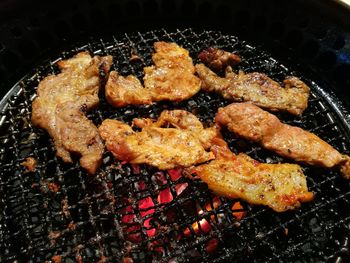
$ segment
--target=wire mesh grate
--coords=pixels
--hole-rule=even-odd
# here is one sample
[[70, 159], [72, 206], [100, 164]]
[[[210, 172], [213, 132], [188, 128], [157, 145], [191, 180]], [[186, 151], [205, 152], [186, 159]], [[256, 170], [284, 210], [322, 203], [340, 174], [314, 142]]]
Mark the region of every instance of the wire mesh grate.
[[[186, 29], [172, 32], [162, 30], [131, 34], [95, 41], [62, 53], [60, 57], [46, 62], [17, 84], [2, 106], [0, 117], [0, 194], [0, 262], [17, 261], [41, 262], [47, 260], [69, 262], [136, 262], [163, 261], [167, 262], [200, 261], [222, 261], [230, 258], [236, 261], [285, 261], [306, 260], [323, 261], [349, 253], [345, 238], [349, 235], [350, 185], [336, 171], [317, 168], [304, 167], [309, 187], [316, 195], [314, 202], [303, 204], [299, 210], [278, 214], [267, 208], [251, 206], [241, 201], [243, 208], [232, 208], [237, 201], [215, 197], [201, 181], [183, 178], [178, 170], [161, 171], [145, 166], [134, 166], [115, 161], [110, 153], [105, 153], [101, 170], [94, 176], [89, 176], [76, 164], [65, 164], [55, 156], [55, 151], [50, 138], [46, 132], [32, 126], [30, 121], [31, 105], [38, 82], [49, 74], [58, 73], [54, 62], [70, 57], [80, 50], [87, 50], [95, 54], [111, 54], [114, 58], [113, 68], [124, 75], [133, 74], [142, 78], [143, 66], [151, 64], [152, 45], [157, 40], [174, 41], [188, 49], [193, 58], [205, 47], [214, 46], [239, 53], [244, 58], [239, 68], [243, 70], [264, 72], [280, 81], [287, 75], [296, 74], [265, 53], [234, 37], [215, 31], [197, 31]], [[118, 119], [129, 123], [135, 117], [157, 117], [163, 109], [181, 108], [194, 112], [205, 124], [211, 124], [217, 108], [229, 104], [217, 95], [200, 93], [187, 101], [178, 103], [159, 103], [152, 105], [115, 109], [108, 105], [102, 95], [100, 107], [87, 115], [97, 126], [106, 118]], [[349, 153], [348, 130], [337, 121], [339, 117], [323, 97], [318, 94], [313, 82], [309, 82], [313, 91], [308, 108], [302, 117], [297, 118], [281, 114], [280, 116], [285, 122], [296, 125], [318, 134], [342, 152]], [[247, 153], [252, 157], [263, 162], [281, 162], [286, 160], [262, 149], [256, 144], [238, 139], [224, 131], [224, 136], [233, 151]], [[21, 164], [30, 155], [38, 161], [36, 172], [26, 173]], [[142, 60], [130, 61], [131, 52], [137, 54]], [[246, 215], [238, 221], [237, 214], [243, 210]]]

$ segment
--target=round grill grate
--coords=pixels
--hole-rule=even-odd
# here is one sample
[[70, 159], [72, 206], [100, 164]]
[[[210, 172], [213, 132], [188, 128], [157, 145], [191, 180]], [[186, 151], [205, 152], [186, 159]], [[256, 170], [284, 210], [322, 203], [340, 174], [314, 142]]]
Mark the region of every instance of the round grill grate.
[[[32, 126], [30, 121], [31, 105], [39, 81], [49, 74], [58, 73], [55, 64], [59, 59], [69, 58], [81, 49], [102, 55], [109, 54], [114, 56], [114, 68], [124, 75], [134, 74], [142, 78], [142, 68], [151, 63], [152, 45], [157, 40], [174, 41], [188, 49], [194, 59], [204, 47], [213, 46], [236, 52], [242, 56], [243, 62], [238, 68], [249, 72], [254, 71], [263, 72], [280, 81], [287, 75], [303, 76], [290, 70], [267, 54], [232, 36], [224, 35], [215, 31], [195, 31], [187, 29], [169, 32], [163, 30], [130, 34], [120, 37], [93, 42], [63, 53], [56, 59], [47, 62], [28, 75], [15, 86], [1, 103], [0, 124], [0, 212], [0, 262], [16, 261], [42, 262], [46, 260], [69, 262], [111, 262], [120, 261], [129, 262], [170, 261], [174, 262], [193, 261], [221, 261], [227, 259], [238, 261], [311, 261], [319, 262], [331, 259], [346, 259], [349, 254], [348, 244], [350, 215], [350, 184], [335, 171], [316, 168], [304, 167], [310, 190], [315, 193], [315, 201], [303, 205], [299, 210], [279, 214], [260, 206], [254, 207], [242, 202], [246, 216], [238, 221], [231, 207], [238, 201], [215, 197], [202, 182], [178, 176], [177, 171], [163, 172], [144, 166], [132, 166], [115, 161], [109, 152], [104, 154], [104, 161], [99, 173], [89, 177], [77, 164], [67, 165], [57, 158], [51, 139], [45, 131]], [[331, 102], [331, 97], [313, 82], [303, 77], [313, 90], [308, 108], [302, 117], [298, 118], [285, 115], [278, 115], [284, 121], [301, 127], [317, 134], [342, 152], [349, 154], [349, 129], [342, 120], [342, 116]], [[159, 103], [155, 105], [117, 109], [110, 107], [101, 95], [101, 106], [87, 116], [98, 126], [106, 118], [118, 119], [129, 123], [135, 117], [157, 117], [163, 109], [181, 108], [193, 112], [206, 124], [211, 124], [217, 108], [229, 104], [216, 95], [201, 93], [187, 101], [179, 103]], [[282, 158], [265, 151], [255, 144], [238, 139], [224, 131], [224, 136], [233, 151], [247, 153], [252, 157], [262, 162], [286, 162]], [[21, 164], [30, 155], [38, 161], [36, 172], [26, 173]], [[129, 61], [131, 53], [136, 53], [142, 60]]]

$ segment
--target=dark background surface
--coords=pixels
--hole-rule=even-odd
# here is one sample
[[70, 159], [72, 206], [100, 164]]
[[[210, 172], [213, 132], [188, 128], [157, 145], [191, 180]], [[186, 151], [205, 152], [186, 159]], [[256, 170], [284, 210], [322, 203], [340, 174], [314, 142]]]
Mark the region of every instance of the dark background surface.
[[289, 1], [281, 0], [269, 1], [247, 0], [243, 1], [169, 0], [148, 0], [136, 1], [132, 0], [80, 1], [75, 0], [65, 1], [22, 1], [6, 0], [0, 2], [0, 96], [2, 97], [12, 86], [17, 81], [42, 61], [54, 56], [63, 50], [78, 43], [105, 36], [117, 35], [133, 31], [144, 31], [163, 27], [167, 29], [190, 27], [202, 29], [214, 29], [237, 36], [263, 48], [279, 60], [293, 66], [299, 71], [313, 72], [315, 81], [330, 87], [344, 101], [350, 106], [350, 16], [348, 10], [332, 1]]

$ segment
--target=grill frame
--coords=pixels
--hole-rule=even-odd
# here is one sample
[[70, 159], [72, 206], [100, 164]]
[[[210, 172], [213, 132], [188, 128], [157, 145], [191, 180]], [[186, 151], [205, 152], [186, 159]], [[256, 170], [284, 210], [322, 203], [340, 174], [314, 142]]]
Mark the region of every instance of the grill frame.
[[[270, 210], [265, 208], [257, 207], [252, 208], [248, 206], [243, 206], [248, 210], [248, 215], [240, 222], [241, 226], [237, 228], [237, 222], [232, 218], [230, 219], [228, 214], [230, 210], [230, 206], [232, 205], [234, 201], [228, 201], [222, 198], [223, 205], [216, 209], [212, 209], [211, 211], [207, 211], [201, 216], [194, 217], [195, 221], [199, 221], [204, 218], [210, 219], [211, 215], [216, 217], [224, 211], [227, 217], [228, 222], [226, 222], [226, 227], [224, 223], [224, 229], [220, 229], [223, 225], [215, 226], [213, 231], [208, 235], [204, 235], [199, 237], [199, 243], [203, 243], [208, 241], [212, 237], [216, 234], [221, 245], [220, 252], [215, 253], [212, 255], [205, 255], [207, 254], [202, 252], [204, 252], [205, 248], [199, 244], [195, 243], [177, 247], [177, 251], [173, 252], [173, 254], [170, 254], [163, 258], [156, 258], [150, 257], [150, 252], [153, 256], [152, 252], [147, 251], [147, 247], [143, 246], [147, 244], [149, 240], [142, 244], [142, 246], [138, 245], [132, 248], [132, 250], [135, 250], [136, 255], [140, 257], [145, 257], [143, 258], [139, 258], [140, 261], [161, 260], [171, 260], [175, 255], [178, 261], [184, 261], [189, 260], [188, 254], [183, 254], [184, 251], [187, 252], [191, 246], [197, 246], [202, 247], [198, 250], [204, 255], [203, 258], [204, 261], [221, 261], [230, 258], [234, 257], [236, 259], [238, 253], [239, 258], [241, 258], [241, 256], [245, 256], [244, 260], [249, 259], [253, 259], [257, 261], [262, 260], [268, 260], [272, 261], [277, 260], [289, 260], [287, 253], [294, 253], [294, 256], [299, 256], [299, 253], [289, 247], [290, 250], [285, 250], [283, 254], [279, 253], [275, 251], [271, 251], [271, 255], [266, 255], [265, 254], [266, 258], [258, 257], [259, 255], [266, 246], [272, 244], [265, 240], [265, 237], [268, 241], [273, 233], [278, 232], [276, 229], [273, 231], [266, 231], [270, 234], [266, 235], [258, 231], [253, 235], [251, 234], [249, 238], [245, 237], [245, 234], [247, 234], [247, 228], [252, 225], [254, 226], [254, 221], [259, 220], [257, 219], [262, 217], [261, 221], [267, 224], [264, 220], [266, 220], [272, 213], [274, 216], [277, 215]], [[63, 200], [60, 195], [67, 196], [70, 188], [70, 183], [73, 183], [73, 185], [78, 185], [80, 184], [83, 188], [83, 190], [89, 192], [88, 196], [88, 200], [93, 200], [98, 203], [98, 200], [108, 199], [111, 198], [107, 196], [110, 191], [106, 187], [108, 180], [104, 179], [102, 173], [100, 173], [94, 178], [89, 177], [79, 168], [77, 163], [70, 167], [70, 165], [65, 165], [56, 160], [58, 159], [52, 155], [52, 146], [49, 146], [48, 153], [49, 151], [54, 162], [58, 162], [59, 170], [58, 168], [58, 173], [53, 175], [46, 178], [46, 174], [49, 174], [46, 169], [48, 169], [43, 167], [43, 164], [40, 164], [39, 167], [40, 171], [47, 171], [42, 175], [37, 173], [28, 175], [23, 173], [23, 169], [20, 168], [19, 163], [25, 157], [23, 157], [18, 160], [14, 162], [16, 168], [18, 169], [14, 172], [14, 176], [18, 176], [18, 178], [13, 179], [15, 183], [17, 179], [21, 182], [17, 182], [18, 185], [15, 186], [14, 189], [20, 188], [19, 192], [22, 203], [26, 205], [26, 207], [32, 207], [27, 203], [30, 202], [26, 198], [26, 194], [31, 194], [33, 190], [35, 194], [36, 196], [37, 194], [39, 199], [42, 194], [44, 200], [49, 201], [48, 206], [52, 205], [56, 202], [55, 198]], [[240, 45], [246, 46], [244, 48], [250, 47], [252, 49], [250, 51], [246, 50], [247, 53], [251, 52], [251, 53], [255, 54], [259, 53], [259, 56], [252, 58], [247, 55], [243, 54], [243, 62], [241, 66], [243, 69], [256, 70], [262, 69], [262, 67], [267, 67], [264, 69], [276, 70], [277, 66], [278, 70], [272, 74], [269, 74], [280, 80], [287, 74], [295, 74], [295, 72], [297, 76], [300, 76], [310, 84], [315, 92], [320, 94], [323, 98], [321, 100], [313, 96], [312, 101], [310, 107], [314, 107], [312, 105], [316, 103], [323, 103], [323, 108], [331, 107], [333, 110], [333, 116], [331, 113], [331, 118], [333, 118], [333, 122], [338, 129], [343, 130], [343, 136], [346, 136], [345, 140], [348, 144], [350, 140], [349, 135], [350, 126], [349, 117], [348, 113], [342, 108], [342, 104], [336, 98], [333, 94], [327, 91], [316, 84], [317, 83], [312, 82], [306, 77], [307, 73], [303, 72], [302, 76], [300, 73], [302, 72], [289, 70], [282, 64], [280, 64], [276, 59], [271, 59], [270, 55], [264, 52], [260, 52], [260, 50], [253, 47], [243, 41], [238, 41], [237, 37], [228, 36], [225, 41], [232, 41], [231, 45], [231, 46], [220, 44], [219, 40], [217, 46], [223, 48], [233, 50], [233, 49], [237, 50]], [[145, 59], [147, 65], [149, 62], [150, 55], [152, 51], [149, 46], [150, 42], [154, 40], [154, 37], [146, 38], [147, 34], [158, 36], [163, 36], [167, 40], [173, 41], [174, 39], [179, 41], [175, 41], [181, 44], [185, 44], [184, 47], [187, 48], [192, 48], [191, 52], [192, 58], [197, 53], [193, 50], [198, 51], [203, 48], [210, 44], [208, 42], [216, 40], [214, 36], [221, 36], [220, 33], [213, 31], [209, 32], [204, 31], [203, 35], [207, 34], [208, 37], [211, 35], [212, 39], [208, 38], [205, 42], [198, 44], [198, 40], [195, 44], [190, 39], [196, 34], [190, 29], [186, 29], [184, 30], [178, 30], [173, 33], [169, 33], [165, 30], [146, 32], [148, 33], [140, 33], [130, 34], [125, 35], [124, 39], [119, 42], [120, 38], [113, 38], [112, 42], [112, 46], [114, 45], [119, 48], [116, 48], [116, 54], [124, 54], [124, 58], [119, 59], [124, 62], [116, 62], [120, 60], [118, 60], [117, 56], [114, 56], [114, 67], [118, 68], [122, 74], [130, 73], [135, 74], [140, 77], [142, 75], [141, 70], [144, 66], [143, 62], [138, 65], [129, 66], [132, 64], [126, 62], [127, 60], [127, 55], [130, 50], [129, 47], [135, 45], [135, 42], [133, 45], [133, 39], [135, 38], [146, 39], [145, 43], [149, 44], [144, 48], [148, 50], [142, 55], [146, 54], [147, 59]], [[308, 213], [303, 214], [305, 208], [303, 207], [308, 207], [308, 209], [312, 210], [311, 206], [317, 202], [318, 194], [323, 192], [322, 184], [329, 186], [328, 184], [330, 183], [330, 185], [337, 188], [341, 182], [348, 185], [345, 189], [349, 189], [349, 184], [348, 182], [340, 178], [340, 176], [336, 171], [326, 172], [332, 175], [328, 178], [322, 177], [323, 183], [319, 183], [317, 176], [326, 171], [319, 169], [312, 169], [306, 168], [306, 174], [310, 173], [310, 170], [316, 170], [316, 172], [312, 172], [311, 176], [308, 179], [308, 183], [311, 184], [311, 189], [315, 189], [317, 192], [315, 203], [309, 204], [304, 204], [301, 209], [295, 212], [295, 216], [294, 220], [291, 224], [295, 222], [297, 219], [301, 220], [305, 217], [308, 217]], [[43, 256], [43, 252], [47, 250], [43, 249], [41, 252], [39, 248], [39, 252], [31, 245], [32, 241], [30, 240], [21, 245], [19, 241], [19, 246], [16, 250], [16, 245], [14, 242], [10, 242], [7, 244], [2, 243], [0, 247], [1, 251], [6, 251], [6, 247], [10, 245], [10, 247], [15, 248], [14, 251], [17, 250], [17, 254], [15, 253], [13, 257], [6, 257], [6, 252], [0, 259], [3, 261], [14, 260], [25, 261], [30, 260], [34, 262], [37, 261], [41, 261], [52, 258], [53, 254], [48, 257]], [[0, 203], [4, 208], [4, 217], [0, 218], [0, 225], [2, 225], [5, 230], [1, 232], [0, 231], [0, 235], [3, 240], [7, 240], [6, 237], [6, 230], [10, 232], [11, 227], [7, 227], [3, 222], [5, 221], [12, 220], [10, 216], [5, 213], [9, 210], [9, 204], [11, 204], [12, 198], [8, 197], [11, 193], [12, 185], [7, 185], [4, 181], [5, 179], [10, 180], [10, 178], [5, 178], [3, 171], [1, 171], [0, 191], [4, 193], [4, 196]], [[283, 160], [283, 159], [273, 155], [268, 155], [266, 157], [264, 152], [260, 150], [260, 149], [257, 145], [246, 143], [244, 145], [237, 148], [236, 143], [240, 146], [240, 141], [228, 134], [224, 133], [226, 138], [229, 138], [229, 142], [230, 146], [234, 148], [234, 150], [239, 151], [243, 149], [247, 152], [253, 157], [261, 161], [265, 158], [271, 158], [272, 161], [279, 161]], [[176, 195], [174, 191], [175, 185], [184, 182], [188, 183], [192, 189], [195, 197], [196, 195], [200, 196], [204, 195], [204, 197], [198, 199], [202, 205], [202, 209], [205, 204], [210, 198], [209, 192], [205, 190], [204, 184], [198, 181], [190, 182], [190, 180], [184, 178], [174, 183], [169, 183], [170, 188], [172, 188], [172, 192], [174, 196]], [[104, 117], [109, 116], [119, 117], [121, 119], [130, 121], [130, 118], [136, 114], [137, 115], [139, 113], [131, 113], [127, 115], [127, 119], [121, 118], [121, 114], [127, 111], [132, 111], [135, 109], [139, 109], [142, 113], [146, 113], [150, 111], [150, 110], [154, 110], [159, 113], [159, 111], [162, 107], [166, 107], [166, 103], [164, 104], [160, 103], [158, 106], [145, 107], [129, 107], [125, 109], [120, 110], [116, 109], [112, 109], [112, 107], [108, 107], [107, 110], [114, 113], [106, 114], [105, 112], [103, 115]], [[118, 231], [114, 232], [114, 238], [116, 243], [115, 246], [120, 249], [119, 252], [122, 252], [122, 256], [128, 257], [133, 254], [128, 252], [128, 244], [118, 241], [117, 237], [121, 239], [125, 237], [125, 233], [122, 229], [121, 223], [119, 221], [121, 220], [121, 216], [113, 219], [113, 221], [115, 223], [115, 227]], [[346, 243], [343, 242], [342, 237], [338, 238], [337, 236], [338, 241], [337, 248], [330, 255], [326, 255], [325, 252], [319, 251], [313, 251], [315, 257], [315, 261], [319, 255], [321, 259], [326, 260], [332, 257], [336, 258], [337, 256], [341, 257], [343, 254], [343, 258], [346, 259], [346, 253], [349, 253], [349, 249], [346, 247]], [[106, 45], [104, 41], [100, 40], [100, 41], [83, 46], [76, 49], [70, 50], [67, 52], [62, 53], [61, 58], [67, 58], [69, 57], [79, 50], [87, 50], [91, 51], [96, 50], [101, 50], [101, 52], [97, 52], [98, 54], [102, 54], [108, 49], [108, 45]], [[22, 95], [18, 92], [21, 86], [29, 85], [24, 83], [29, 80], [29, 82], [32, 77], [27, 77], [32, 75], [30, 74], [17, 84], [0, 103], [1, 109], [5, 107], [9, 97], [18, 94], [17, 96], [19, 97]], [[41, 75], [37, 76], [33, 75], [33, 82], [37, 82], [42, 76], [43, 72], [48, 72], [49, 71], [54, 72], [58, 72], [54, 65], [54, 63], [58, 60], [56, 59], [50, 62], [43, 63], [43, 65], [47, 64], [50, 66], [45, 66], [50, 70], [47, 70], [44, 65], [38, 68], [38, 72]], [[72, 247], [70, 254], [66, 254], [69, 256], [73, 255], [73, 258], [78, 259], [77, 254], [82, 254], [81, 256], [84, 261], [89, 260], [96, 260], [99, 258], [88, 257], [86, 252], [80, 252], [85, 250], [85, 248], [77, 248], [75, 252]], [[95, 230], [99, 228], [93, 222], [95, 219], [87, 221], [92, 223], [92, 226], [96, 232], [96, 241], [99, 245], [102, 239], [103, 242], [105, 240], [103, 239], [110, 240], [111, 236], [104, 236], [101, 230]], [[238, 239], [244, 240], [244, 246], [242, 245], [240, 249], [229, 247], [236, 245], [238, 244], [232, 244], [227, 241], [226, 235], [230, 236], [233, 234]], [[45, 185], [48, 182], [54, 182], [58, 183], [62, 185], [61, 190], [58, 194], [52, 193], [46, 189], [48, 185]], [[30, 130], [35, 131], [41, 139], [38, 140], [48, 141], [49, 139], [45, 132], [38, 129], [33, 129], [30, 123], [26, 123], [30, 129]], [[137, 176], [133, 175], [130, 180], [121, 179], [122, 185], [117, 187], [124, 187], [128, 190], [128, 187], [135, 187], [130, 185], [135, 182]], [[94, 185], [96, 183], [101, 184], [103, 189], [100, 193], [95, 193], [92, 189], [89, 190], [90, 185]], [[102, 119], [102, 115], [97, 112], [92, 112], [87, 115], [91, 118], [96, 119], [100, 122]], [[208, 124], [208, 121], [212, 120], [212, 117], [208, 118], [208, 113], [200, 113], [199, 111], [198, 115], [204, 122]], [[107, 254], [107, 261], [108, 260], [112, 260], [113, 256], [117, 255], [112, 253], [112, 249], [104, 249], [104, 250], [102, 255]], [[28, 182], [32, 182], [30, 181], [33, 180], [39, 184], [39, 194], [37, 191], [38, 189], [34, 190], [32, 188], [28, 188]], [[339, 221], [345, 230], [344, 232], [350, 231], [349, 230], [348, 226], [350, 218], [348, 217], [342, 221]], [[209, 96], [214, 100], [214, 105], [224, 105], [222, 99], [214, 95]], [[293, 123], [298, 122], [298, 120], [286, 115], [280, 115], [286, 122]], [[68, 174], [75, 172], [77, 172], [78, 175], [71, 176], [75, 179], [71, 179], [63, 176], [61, 169], [65, 170]], [[26, 103], [25, 101], [26, 106], [30, 106], [29, 100], [32, 99], [31, 92], [33, 93], [33, 90], [27, 91], [28, 92], [25, 96]], [[151, 187], [156, 187], [151, 185], [151, 179], [146, 176], [149, 185], [155, 192], [160, 191], [160, 189], [165, 189], [169, 185], [158, 188], [153, 188]], [[54, 227], [52, 227], [54, 220], [49, 220], [47, 221], [49, 232], [56, 231]], [[53, 244], [54, 248], [47, 248], [48, 253], [53, 253], [52, 251], [60, 252], [61, 247], [55, 247], [56, 243]], [[97, 211], [95, 210], [91, 208], [91, 207], [87, 209], [89, 215], [85, 215], [90, 219], [94, 217], [93, 213]], [[32, 228], [28, 227], [24, 230], [25, 234], [25, 239], [31, 237], [30, 232]], [[110, 154], [105, 154], [105, 162], [110, 163], [112, 162], [112, 158]], [[182, 226], [183, 229], [191, 225], [189, 222], [191, 222], [194, 220], [189, 220], [185, 222], [180, 220], [184, 226]], [[348, 197], [349, 191], [344, 193], [344, 201], [349, 207], [349, 201], [345, 198]], [[191, 199], [193, 196], [186, 196], [184, 197], [178, 197], [184, 202]], [[142, 218], [139, 210], [137, 218], [139, 222], [143, 222], [147, 218]], [[329, 231], [335, 230], [331, 227], [327, 227], [327, 228], [322, 232], [324, 236]], [[294, 242], [292, 247], [296, 248], [305, 244]], [[126, 206], [125, 203], [124, 205], [115, 207], [114, 210], [117, 210], [117, 212], [121, 209]], [[141, 226], [142, 230], [142, 234], [145, 238], [147, 235], [147, 229], [143, 229]], [[27, 213], [24, 217], [24, 221], [31, 220], [29, 215], [27, 211]], [[289, 212], [284, 215], [278, 215], [282, 218], [288, 218], [291, 212]], [[53, 209], [51, 213], [50, 210], [46, 217], [50, 218], [51, 215], [57, 211]], [[331, 205], [331, 199], [329, 200], [324, 200], [327, 202], [323, 206], [327, 206]], [[38, 151], [33, 151], [34, 156], [41, 155], [40, 151], [36, 150]], [[180, 103], [176, 106], [184, 107], [188, 102]], [[133, 200], [132, 205], [134, 209], [137, 207], [137, 202]], [[323, 207], [318, 201], [317, 205], [317, 209], [320, 209]], [[269, 63], [264, 65], [263, 60], [268, 58]], [[280, 223], [278, 229], [281, 230], [281, 226], [285, 225], [286, 226], [290, 224], [285, 224]], [[317, 215], [317, 210], [316, 211], [316, 221], [319, 220], [320, 216], [321, 215]], [[27, 107], [27, 112], [25, 113], [28, 118], [29, 114], [29, 107]], [[331, 126], [321, 127], [321, 132], [323, 132], [322, 129], [327, 129]], [[166, 175], [167, 182], [171, 182], [170, 177]], [[342, 149], [343, 152], [349, 153], [349, 149]], [[128, 193], [124, 193], [120, 196], [123, 197], [128, 196]], [[142, 193], [134, 192], [133, 194], [139, 195], [143, 196]], [[16, 105], [10, 105], [7, 107], [14, 107], [14, 110], [16, 110]], [[16, 126], [15, 122], [12, 122], [12, 127], [10, 124], [10, 128]], [[161, 213], [165, 211], [157, 211], [158, 207], [154, 213]], [[17, 106], [17, 108], [25, 109], [26, 107], [21, 106]], [[208, 109], [211, 110], [211, 116], [216, 109]], [[3, 130], [1, 132], [1, 140], [4, 136]], [[340, 201], [340, 195], [333, 201], [335, 202], [339, 199]], [[67, 234], [69, 237], [69, 231], [66, 231], [63, 236]], [[109, 171], [108, 168], [106, 171], [113, 173], [110, 167]], [[13, 135], [18, 136], [18, 132], [14, 132]], [[3, 128], [4, 122], [1, 122], [1, 128]], [[115, 193], [115, 189], [113, 188], [114, 193], [118, 198], [118, 194]], [[207, 96], [202, 96], [203, 101], [205, 102], [205, 97]], [[320, 130], [313, 130], [313, 132], [320, 132]], [[333, 227], [337, 230], [338, 225], [333, 226]], [[199, 258], [195, 257], [191, 259], [199, 260]], [[101, 102], [104, 106], [101, 107], [105, 107], [105, 102]], [[114, 214], [116, 212], [112, 210], [113, 211], [108, 211]], [[9, 130], [5, 135], [9, 136]], [[35, 257], [39, 254], [42, 255], [37, 258]], [[68, 209], [74, 211], [73, 207]], [[278, 233], [275, 235], [279, 237], [280, 233]], [[75, 233], [76, 236], [79, 236], [79, 233]], [[307, 255], [307, 253], [304, 255], [307, 260]], [[12, 117], [16, 120], [16, 115]], [[7, 165], [2, 164], [2, 168]], [[250, 242], [250, 241], [254, 243], [254, 247]], [[321, 226], [316, 222], [315, 225]], [[84, 206], [84, 203], [78, 205]], [[28, 176], [33, 176], [33, 178], [27, 177]], [[181, 213], [182, 209], [183, 208], [179, 208]], [[346, 144], [342, 147], [346, 148]], [[70, 218], [66, 218], [66, 222]], [[283, 221], [287, 219], [279, 219]], [[231, 224], [228, 228], [227, 224]], [[16, 226], [12, 226], [12, 227], [16, 229]], [[60, 229], [61, 231], [65, 231], [64, 229]], [[87, 242], [87, 246], [89, 246], [89, 242]], [[27, 244], [27, 248], [26, 250], [25, 244]], [[120, 44], [121, 41], [125, 44]], [[199, 45], [195, 48], [194, 49], [195, 45]], [[74, 182], [69, 182], [70, 179]], [[98, 211], [103, 211], [103, 208]], [[198, 100], [199, 100], [201, 99], [200, 95]], [[150, 116], [145, 115], [146, 118]], [[0, 156], [4, 159], [3, 155]], [[63, 216], [64, 213], [59, 215]], [[109, 252], [112, 256], [108, 255]], [[124, 168], [129, 170], [130, 168]], [[75, 183], [74, 180], [78, 180]], [[80, 189], [77, 186], [76, 189]], [[148, 197], [150, 194], [148, 191]], [[262, 226], [266, 226], [263, 223]], [[16, 231], [12, 232], [16, 234]], [[89, 238], [88, 241], [92, 241]], [[123, 258], [119, 258], [120, 261]], [[233, 45], [232, 43], [237, 43]], [[300, 124], [302, 125], [302, 120]], [[220, 219], [215, 219], [218, 221]], [[344, 236], [344, 241], [346, 238]], [[276, 243], [276, 240], [273, 241]], [[137, 258], [134, 259], [137, 261]], [[16, 91], [16, 87], [18, 88]], [[177, 104], [173, 104], [173, 106], [175, 105]], [[308, 114], [307, 112], [304, 114]], [[69, 205], [70, 207], [73, 205]], [[84, 233], [81, 235], [85, 235]], [[237, 261], [241, 261], [239, 259]], [[148, 216], [151, 217], [152, 215]], [[54, 235], [55, 233], [51, 234]], [[220, 40], [220, 37], [218, 39]], [[246, 67], [249, 66], [249, 68]], [[69, 203], [69, 197], [68, 200]], [[289, 69], [289, 64], [288, 67]], [[342, 146], [337, 146], [340, 147]], [[114, 180], [117, 181], [119, 180]], [[335, 184], [336, 181], [336, 186]], [[61, 205], [63, 204], [58, 204]], [[79, 219], [78, 222], [79, 224]], [[181, 230], [181, 225], [180, 228]], [[45, 182], [46, 179], [46, 183]], [[264, 218], [265, 215], [265, 219]]]

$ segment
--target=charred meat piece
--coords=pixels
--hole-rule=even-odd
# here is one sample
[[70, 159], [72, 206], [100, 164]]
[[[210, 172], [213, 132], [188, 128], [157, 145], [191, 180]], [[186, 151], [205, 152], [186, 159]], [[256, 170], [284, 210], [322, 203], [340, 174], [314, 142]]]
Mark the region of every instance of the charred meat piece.
[[95, 173], [100, 164], [104, 147], [96, 126], [85, 116], [84, 112], [97, 106], [99, 102], [98, 93], [102, 81], [102, 75], [107, 77], [112, 61], [112, 56], [107, 56], [103, 57], [97, 56], [91, 57], [88, 52], [81, 52], [72, 58], [58, 62], [61, 73], [44, 78], [39, 84], [37, 91], [37, 96], [32, 105], [32, 123], [46, 130], [54, 140], [55, 145], [58, 156], [62, 158], [64, 162], [72, 162], [71, 153], [80, 154], [80, 165], [91, 174]]
[[200, 79], [194, 75], [195, 69], [188, 51], [174, 43], [159, 42], [155, 42], [154, 47], [156, 52], [153, 54], [152, 59], [155, 65], [144, 68], [144, 88], [139, 79], [132, 75], [125, 77], [120, 75], [115, 71], [111, 71], [105, 90], [107, 101], [112, 105], [116, 107], [122, 107], [128, 105], [150, 104], [154, 102], [166, 100], [167, 101], [181, 101], [190, 98], [200, 90]]
[[[180, 125], [178, 126], [164, 119], [171, 113], [162, 113], [158, 123], [148, 119], [135, 119], [133, 123], [143, 130], [137, 133], [128, 125], [119, 121], [106, 119], [99, 128], [100, 133], [102, 137], [106, 142], [107, 149], [112, 152], [116, 159], [129, 162], [135, 164], [147, 164], [156, 167], [161, 170], [172, 169], [176, 167], [186, 167], [205, 162], [214, 158], [213, 152], [207, 152], [206, 149], [210, 146], [209, 141], [216, 136], [215, 130], [211, 128], [200, 130], [204, 134], [208, 134], [205, 139], [199, 139], [193, 128], [186, 126], [186, 121], [182, 121], [183, 118], [192, 118], [191, 113], [179, 111], [175, 114], [179, 123], [185, 123], [184, 126]], [[160, 127], [166, 125], [171, 125], [174, 127]], [[183, 117], [179, 112], [184, 112]]]
[[270, 113], [263, 110], [256, 106], [249, 103], [234, 103], [219, 109], [215, 119], [217, 124], [226, 126], [232, 132], [243, 138], [259, 143], [267, 149], [273, 151], [282, 156], [297, 161], [312, 165], [329, 168], [340, 165], [341, 171], [346, 178], [350, 178], [350, 164], [349, 157], [341, 154], [330, 145], [317, 136], [298, 127], [283, 124], [277, 117]]
[[202, 81], [201, 89], [208, 92], [216, 92], [220, 94], [227, 100], [236, 101], [249, 102], [272, 111], [281, 111], [288, 112], [295, 115], [301, 115], [306, 108], [308, 103], [309, 91], [309, 87], [296, 77], [289, 77], [284, 80], [284, 88], [279, 84], [264, 74], [255, 72], [246, 74], [241, 71], [237, 74], [232, 71], [231, 67], [226, 68], [226, 77], [222, 78], [218, 76], [203, 64], [196, 64], [196, 71]]
[[225, 141], [219, 138], [213, 139], [213, 145], [211, 149], [215, 155], [215, 159], [206, 164], [203, 164], [193, 168], [188, 168], [189, 173], [193, 173], [207, 184], [210, 189], [219, 195], [231, 198], [239, 198], [253, 204], [268, 206], [277, 212], [281, 212], [299, 207], [301, 202], [307, 202], [313, 200], [313, 193], [308, 191], [305, 177], [300, 166], [293, 164], [268, 164], [260, 163], [243, 153], [236, 155], [230, 151]]
[[217, 48], [209, 47], [201, 52], [198, 56], [199, 59], [209, 67], [214, 70], [218, 71], [223, 70], [225, 70], [227, 66], [234, 66], [240, 63], [241, 62], [241, 58], [237, 55]]

